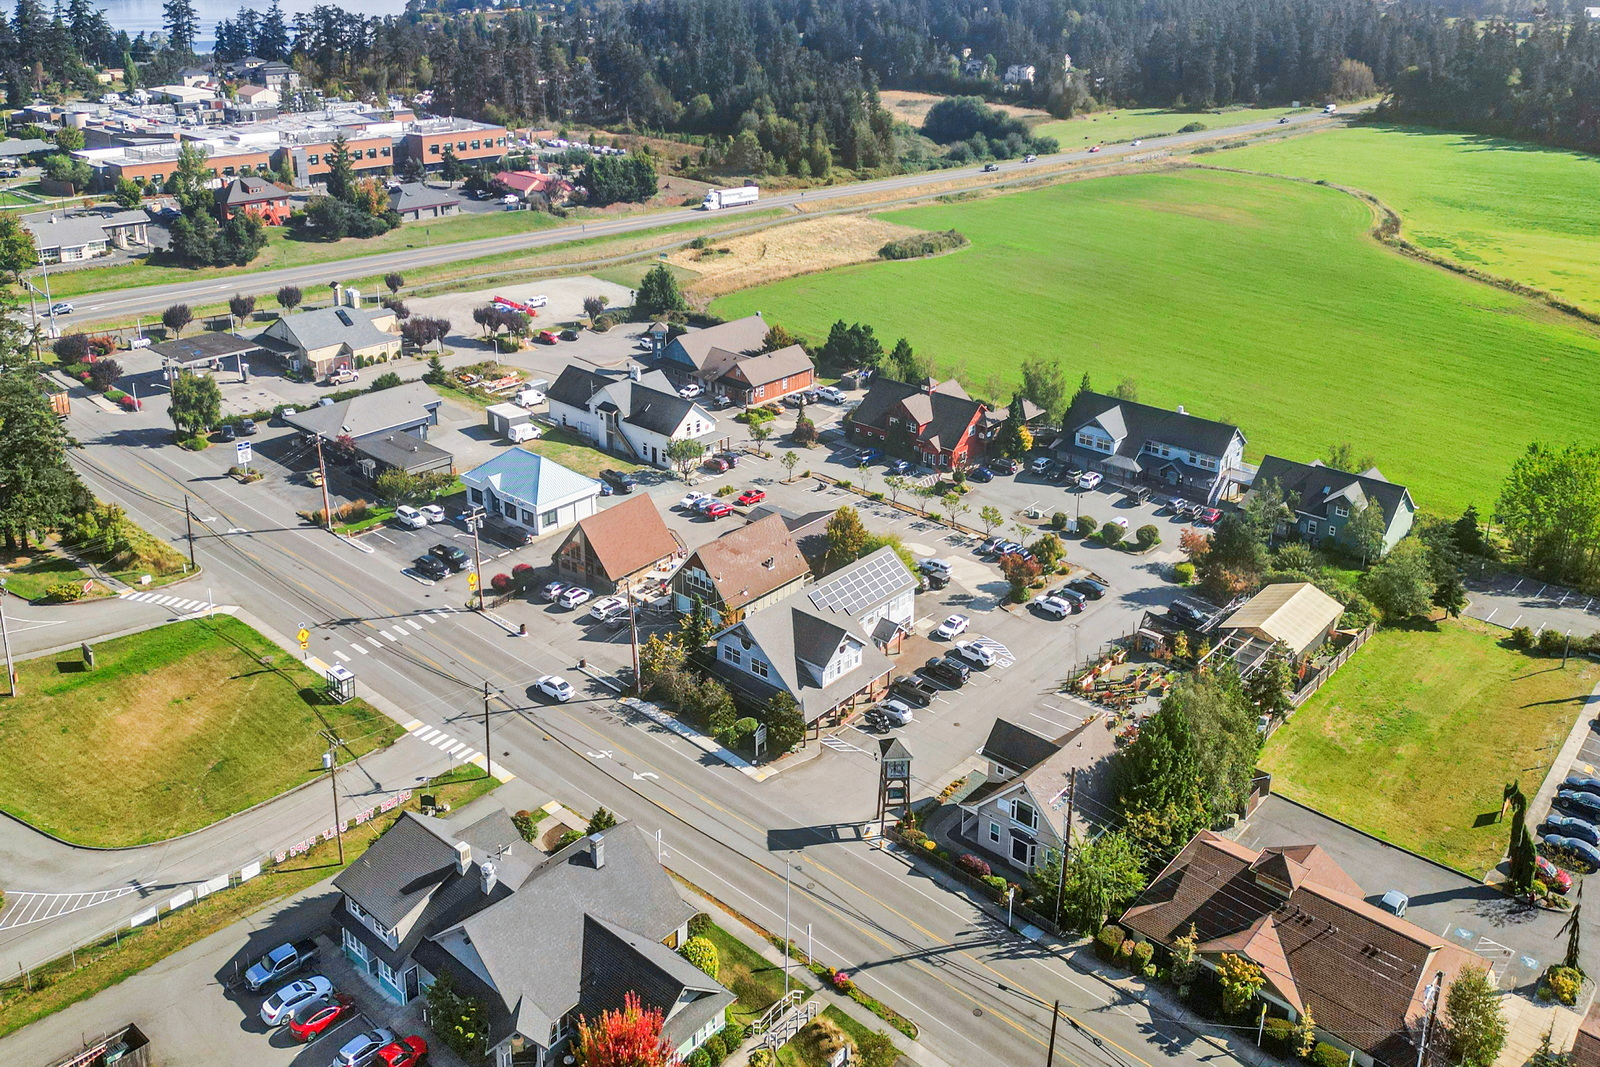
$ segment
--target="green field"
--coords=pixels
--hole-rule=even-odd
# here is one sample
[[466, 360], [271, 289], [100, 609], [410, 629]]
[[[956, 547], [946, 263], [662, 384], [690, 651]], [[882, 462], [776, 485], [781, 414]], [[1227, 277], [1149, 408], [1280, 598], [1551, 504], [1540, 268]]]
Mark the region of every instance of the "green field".
[[399, 727], [363, 701], [328, 706], [321, 699], [322, 679], [244, 623], [223, 615], [164, 626], [95, 644], [96, 668], [84, 671], [79, 651], [36, 658], [17, 664], [20, 696], [8, 701], [0, 725], [0, 747], [28, 757], [0, 761], [0, 806], [24, 821], [74, 843], [116, 848], [160, 840], [203, 827], [317, 776], [326, 746], [319, 732], [327, 727], [349, 743], [343, 758], [368, 752], [400, 735]]
[[1236, 109], [1219, 112], [1182, 112], [1159, 108], [1116, 109], [1082, 115], [1071, 119], [1044, 121], [1031, 130], [1035, 136], [1050, 136], [1059, 140], [1062, 150], [1070, 150], [1098, 142], [1115, 143], [1174, 134], [1183, 127], [1197, 123], [1209, 130], [1218, 130], [1260, 121], [1273, 120], [1284, 115], [1303, 113], [1307, 108]]
[[1595, 195], [1600, 186], [1600, 157], [1476, 135], [1408, 128], [1360, 126], [1234, 150], [1207, 160], [1216, 164], [1333, 182], [1362, 189], [1380, 198], [1403, 218], [1403, 236], [1422, 247], [1473, 268], [1528, 284], [1600, 313], [1600, 216]]
[[1531, 440], [1600, 442], [1600, 332], [1535, 302], [1406, 258], [1370, 239], [1371, 208], [1352, 196], [1329, 188], [1249, 175], [1188, 171], [1102, 178], [1012, 194], [884, 213], [887, 220], [926, 230], [958, 229], [973, 241], [970, 248], [934, 259], [861, 265], [792, 278], [721, 298], [712, 309], [727, 318], [755, 312], [820, 340], [836, 319], [871, 323], [887, 349], [901, 335], [946, 374], [954, 372], [979, 393], [1015, 385], [1019, 362], [1035, 354], [1060, 359], [1072, 383], [1087, 371], [1102, 390], [1132, 376], [1143, 401], [1237, 422], [1249, 438], [1248, 459], [1272, 453], [1309, 461], [1340, 440], [1373, 454], [1387, 476], [1410, 485], [1420, 508], [1446, 514], [1493, 501], [1509, 465]]
[[1381, 630], [1269, 740], [1259, 764], [1274, 775], [1273, 789], [1368, 832], [1479, 877], [1503, 857], [1508, 843], [1508, 825], [1481, 818], [1500, 811], [1504, 783], [1519, 779], [1525, 795], [1534, 795], [1600, 676], [1600, 665], [1575, 655], [1563, 670], [1560, 658], [1531, 657], [1501, 644], [1505, 631], [1470, 619]]

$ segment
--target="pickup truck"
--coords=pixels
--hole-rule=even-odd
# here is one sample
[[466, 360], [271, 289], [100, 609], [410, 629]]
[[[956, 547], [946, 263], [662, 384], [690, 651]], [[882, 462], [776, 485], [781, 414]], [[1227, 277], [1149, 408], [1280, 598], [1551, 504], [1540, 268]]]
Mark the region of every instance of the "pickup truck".
[[314, 962], [319, 952], [315, 940], [308, 940], [283, 944], [269, 951], [245, 972], [245, 984], [250, 991], [255, 992], [278, 979], [298, 971]]

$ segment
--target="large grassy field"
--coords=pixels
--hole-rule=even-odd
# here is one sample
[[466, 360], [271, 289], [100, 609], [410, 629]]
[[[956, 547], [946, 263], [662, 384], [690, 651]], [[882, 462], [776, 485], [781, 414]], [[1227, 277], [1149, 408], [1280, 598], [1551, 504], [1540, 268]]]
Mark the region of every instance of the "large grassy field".
[[1600, 677], [1600, 665], [1574, 656], [1563, 670], [1560, 658], [1531, 657], [1500, 644], [1505, 632], [1469, 619], [1380, 631], [1269, 740], [1260, 763], [1274, 775], [1273, 789], [1373, 834], [1478, 877], [1502, 859], [1507, 843], [1507, 824], [1479, 818], [1499, 811], [1504, 783], [1518, 779], [1529, 797], [1535, 792]]
[[1468, 266], [1536, 287], [1600, 312], [1600, 210], [1596, 210], [1596, 190], [1600, 188], [1600, 157], [1476, 135], [1409, 128], [1360, 126], [1230, 151], [1210, 158], [1218, 164], [1334, 182], [1373, 193], [1403, 217], [1403, 235], [1416, 244]]
[[1085, 372], [1105, 391], [1131, 376], [1145, 401], [1236, 422], [1246, 433], [1252, 460], [1267, 452], [1309, 461], [1342, 440], [1374, 455], [1387, 476], [1410, 485], [1420, 508], [1443, 514], [1492, 501], [1511, 462], [1531, 440], [1600, 442], [1600, 333], [1539, 304], [1404, 257], [1370, 238], [1371, 209], [1335, 189], [1272, 178], [1202, 170], [1099, 178], [1030, 191], [888, 212], [885, 219], [926, 230], [958, 229], [972, 240], [971, 248], [929, 260], [867, 264], [792, 278], [723, 297], [712, 308], [728, 318], [754, 312], [820, 340], [836, 319], [871, 323], [887, 349], [901, 335], [946, 374], [954, 372], [980, 393], [1013, 387], [1021, 360], [1036, 355], [1059, 359], [1073, 383]]
[[174, 624], [95, 644], [96, 669], [84, 671], [78, 651], [30, 659], [18, 665], [20, 697], [7, 701], [0, 723], [0, 748], [12, 755], [0, 763], [0, 807], [33, 825], [75, 843], [109, 848], [150, 842], [200, 828], [317, 776], [326, 746], [319, 731], [331, 727], [357, 756], [396, 738], [400, 728], [362, 700], [339, 706], [321, 704], [321, 679], [247, 625], [226, 615]]
[[1218, 112], [1181, 112], [1158, 108], [1116, 109], [1091, 113], [1064, 120], [1052, 120], [1040, 123], [1031, 130], [1035, 135], [1056, 137], [1063, 150], [1079, 149], [1098, 142], [1117, 143], [1172, 134], [1185, 127], [1197, 123], [1209, 132], [1260, 121], [1273, 120], [1284, 115], [1305, 112], [1308, 108], [1282, 108], [1236, 109]]

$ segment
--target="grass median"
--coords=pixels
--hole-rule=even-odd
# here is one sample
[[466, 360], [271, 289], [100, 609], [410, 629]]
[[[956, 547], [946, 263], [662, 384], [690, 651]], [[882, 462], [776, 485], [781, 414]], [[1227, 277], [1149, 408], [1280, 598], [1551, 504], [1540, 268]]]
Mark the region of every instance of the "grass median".
[[227, 615], [174, 623], [94, 645], [96, 667], [88, 670], [77, 650], [27, 660], [18, 665], [19, 697], [8, 702], [0, 724], [0, 748], [28, 757], [0, 761], [0, 807], [40, 829], [77, 844], [112, 847], [150, 843], [203, 827], [318, 776], [326, 729], [347, 742], [342, 758], [360, 756], [398, 737], [399, 727], [363, 700], [337, 705], [324, 702], [322, 679], [249, 626]]
[[1600, 665], [1576, 655], [1566, 662], [1513, 650], [1502, 641], [1506, 631], [1467, 618], [1380, 630], [1269, 740], [1260, 762], [1274, 777], [1272, 789], [1373, 834], [1479, 878], [1503, 857], [1508, 843], [1508, 824], [1497, 820], [1506, 783], [1519, 778], [1526, 795], [1535, 793], [1600, 677]]

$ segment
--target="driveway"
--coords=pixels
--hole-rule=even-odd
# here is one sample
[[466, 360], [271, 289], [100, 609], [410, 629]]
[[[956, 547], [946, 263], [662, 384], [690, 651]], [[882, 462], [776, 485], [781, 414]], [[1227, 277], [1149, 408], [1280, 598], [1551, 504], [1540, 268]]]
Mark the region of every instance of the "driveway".
[[[1376, 905], [1386, 891], [1397, 888], [1411, 898], [1405, 919], [1486, 957], [1503, 989], [1529, 989], [1546, 966], [1563, 958], [1566, 940], [1560, 931], [1566, 916], [1513, 902], [1499, 891], [1456, 872], [1364, 834], [1276, 794], [1267, 798], [1235, 835], [1241, 843], [1255, 849], [1273, 845], [1318, 843], [1367, 891], [1366, 901]], [[1585, 921], [1582, 964], [1589, 971], [1600, 961], [1596, 940], [1600, 924]]]

